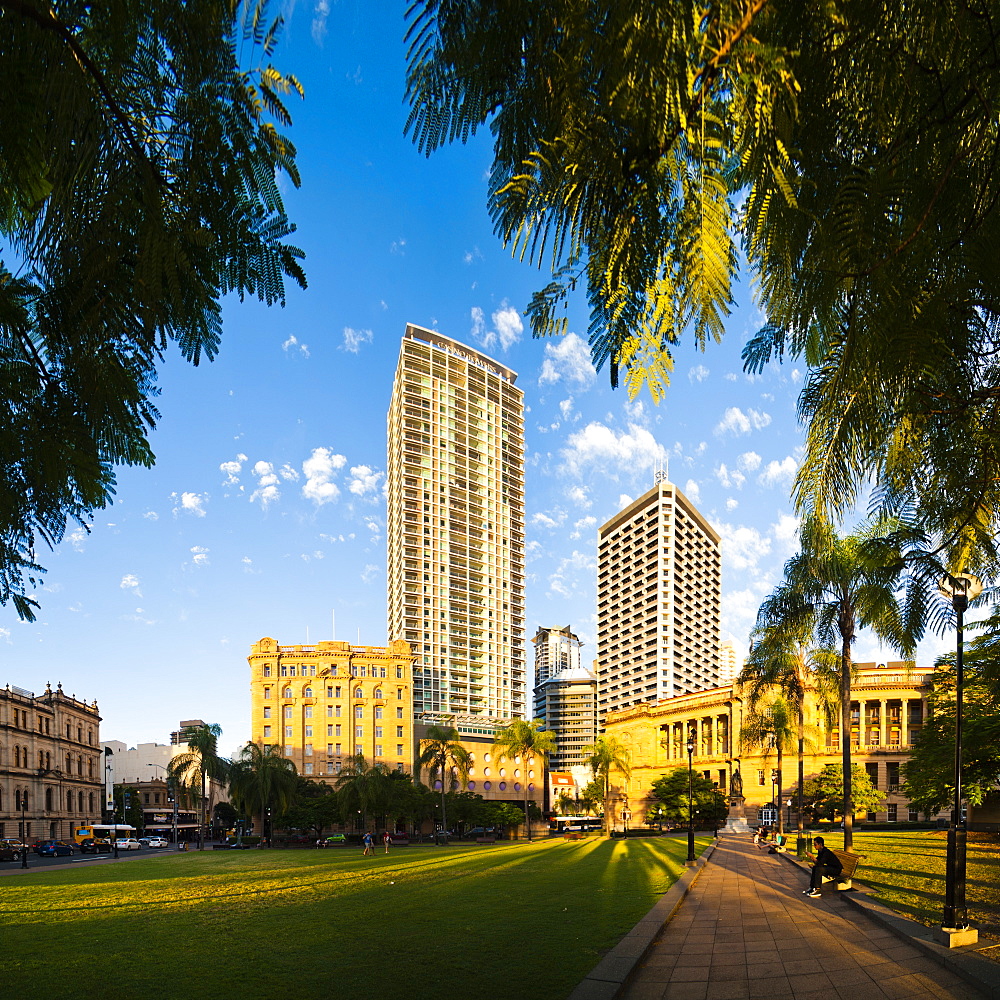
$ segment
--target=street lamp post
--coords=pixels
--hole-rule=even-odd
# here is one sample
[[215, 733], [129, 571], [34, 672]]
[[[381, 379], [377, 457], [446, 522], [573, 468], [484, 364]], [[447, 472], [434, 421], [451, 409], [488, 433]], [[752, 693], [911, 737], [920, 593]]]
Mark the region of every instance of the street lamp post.
[[945, 901], [943, 915], [942, 930], [952, 945], [971, 943], [978, 939], [977, 931], [970, 929], [966, 905], [966, 862], [967, 826], [962, 814], [962, 758], [964, 615], [970, 601], [979, 596], [983, 588], [978, 578], [970, 574], [945, 575], [940, 584], [940, 592], [949, 599], [956, 613], [957, 634], [956, 641], [955, 749], [954, 754], [954, 801], [947, 843]]
[[695, 748], [695, 737], [693, 732], [689, 731], [686, 748], [688, 753], [689, 769], [689, 810], [688, 833], [688, 855], [685, 863], [690, 866], [695, 864], [694, 841], [693, 776], [693, 755]]
[[21, 810], [21, 869], [28, 869], [28, 849], [26, 833], [26, 812], [27, 790], [22, 790], [20, 802]]

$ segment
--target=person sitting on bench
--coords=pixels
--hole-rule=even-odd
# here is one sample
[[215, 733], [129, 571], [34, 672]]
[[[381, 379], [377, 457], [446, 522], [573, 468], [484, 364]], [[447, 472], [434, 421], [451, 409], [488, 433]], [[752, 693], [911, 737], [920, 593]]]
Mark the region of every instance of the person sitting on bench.
[[843, 866], [840, 860], [830, 849], [826, 848], [823, 836], [816, 836], [814, 840], [815, 856], [810, 852], [807, 856], [814, 857], [814, 862], [811, 875], [809, 888], [802, 892], [812, 898], [820, 898], [820, 888], [824, 877], [834, 878], [839, 876], [843, 870]]

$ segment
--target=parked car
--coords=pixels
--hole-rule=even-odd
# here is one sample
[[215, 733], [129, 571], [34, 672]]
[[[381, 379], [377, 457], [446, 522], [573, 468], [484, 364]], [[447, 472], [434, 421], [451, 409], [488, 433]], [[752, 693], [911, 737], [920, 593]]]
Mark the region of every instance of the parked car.
[[165, 848], [168, 846], [168, 842], [165, 838], [158, 836], [154, 836], [146, 838], [140, 838], [139, 843], [148, 848]]
[[133, 838], [119, 838], [116, 843], [117, 850], [121, 851], [126, 850], [140, 850], [142, 846], [139, 841]]
[[26, 849], [21, 841], [13, 839], [0, 839], [0, 861], [20, 861], [22, 854]]
[[75, 845], [63, 841], [53, 840], [41, 841], [33, 847], [36, 854], [40, 856], [70, 856], [74, 854], [76, 849]]

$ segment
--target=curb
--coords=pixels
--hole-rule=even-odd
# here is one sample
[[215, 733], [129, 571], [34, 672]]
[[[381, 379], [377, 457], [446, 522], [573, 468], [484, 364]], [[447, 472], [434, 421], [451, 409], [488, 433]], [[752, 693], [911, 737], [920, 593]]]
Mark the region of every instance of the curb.
[[[871, 920], [885, 927], [903, 941], [912, 945], [981, 992], [990, 1000], [1000, 1000], [1000, 964], [976, 953], [983, 948], [996, 947], [995, 943], [980, 944], [951, 949], [939, 944], [934, 938], [932, 929], [894, 911], [863, 891], [858, 893], [838, 892], [836, 897], [854, 907]], [[787, 854], [779, 854], [784, 860], [808, 873], [812, 868]]]
[[687, 870], [660, 898], [640, 921], [599, 962], [569, 996], [568, 1000], [614, 1000], [625, 986], [632, 974], [681, 904], [715, 849], [716, 841], [712, 841], [697, 860], [695, 866]]

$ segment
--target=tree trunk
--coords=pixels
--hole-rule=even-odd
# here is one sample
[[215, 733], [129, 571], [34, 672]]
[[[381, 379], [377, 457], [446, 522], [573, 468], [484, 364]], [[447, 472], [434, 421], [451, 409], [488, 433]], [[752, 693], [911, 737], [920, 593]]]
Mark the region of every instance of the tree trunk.
[[775, 804], [777, 811], [777, 831], [779, 835], [783, 833], [782, 801], [783, 797], [782, 787], [783, 781], [783, 753], [780, 738], [777, 742], [777, 778], [776, 787], [777, 791]]
[[851, 722], [850, 718], [851, 702], [851, 660], [850, 639], [845, 636], [842, 647], [841, 678], [841, 741], [844, 799], [843, 807], [844, 827], [844, 851], [852, 851], [853, 841], [851, 750]]
[[797, 779], [797, 852], [798, 852], [804, 838], [803, 806], [804, 784], [804, 705], [800, 702], [798, 714]]

